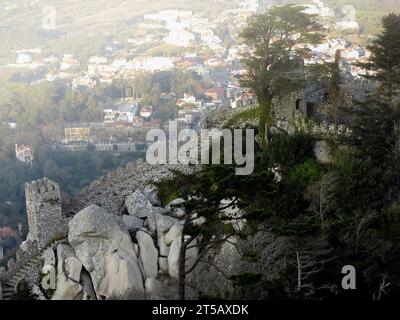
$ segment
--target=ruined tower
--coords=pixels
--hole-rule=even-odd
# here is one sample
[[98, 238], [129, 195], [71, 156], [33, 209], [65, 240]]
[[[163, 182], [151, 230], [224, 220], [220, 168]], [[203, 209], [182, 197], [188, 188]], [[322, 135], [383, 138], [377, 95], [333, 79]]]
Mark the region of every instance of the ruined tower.
[[37, 241], [38, 247], [40, 249], [44, 248], [54, 240], [65, 237], [67, 233], [67, 225], [62, 216], [61, 203], [61, 195], [59, 185], [47, 178], [43, 178], [43, 179], [26, 183], [25, 186], [26, 204], [29, 229], [28, 240]]

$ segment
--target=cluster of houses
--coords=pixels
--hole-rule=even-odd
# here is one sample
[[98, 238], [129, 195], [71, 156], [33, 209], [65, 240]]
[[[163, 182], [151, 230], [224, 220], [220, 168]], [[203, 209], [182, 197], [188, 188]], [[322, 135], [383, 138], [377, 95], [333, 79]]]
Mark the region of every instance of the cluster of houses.
[[153, 118], [153, 107], [149, 105], [141, 107], [138, 102], [132, 100], [122, 99], [123, 100], [111, 101], [104, 111], [104, 117], [103, 122], [93, 123], [74, 123], [66, 125], [64, 131], [64, 137], [61, 142], [65, 144], [99, 143], [108, 142], [115, 140], [115, 136], [120, 136], [120, 142], [128, 142], [132, 140], [132, 134], [145, 132], [151, 129], [158, 129], [161, 125], [161, 121]]
[[[234, 2], [235, 7], [223, 11], [215, 18], [211, 19], [204, 13], [197, 13], [187, 10], [168, 9], [145, 15], [131, 26], [131, 32], [125, 43], [121, 41], [110, 40], [104, 44], [102, 49], [98, 56], [93, 56], [87, 61], [80, 61], [71, 54], [65, 53], [63, 57], [58, 58], [53, 55], [47, 56], [38, 48], [17, 51], [16, 63], [7, 66], [11, 67], [34, 68], [55, 64], [59, 65], [58, 72], [54, 73], [54, 68], [42, 81], [69, 80], [74, 89], [85, 88], [93, 88], [101, 83], [111, 83], [116, 79], [132, 76], [139, 71], [152, 72], [179, 69], [197, 73], [201, 76], [210, 76], [215, 69], [226, 68], [233, 76], [241, 73], [240, 65], [241, 53], [250, 50], [247, 46], [240, 43], [238, 33], [245, 24], [248, 16], [261, 11], [267, 10], [272, 2], [268, 0], [246, 0]], [[352, 63], [369, 56], [366, 48], [357, 48], [353, 45], [340, 38], [326, 40], [324, 44], [313, 48], [313, 55], [308, 63], [319, 63], [334, 56], [336, 50], [343, 50], [343, 59]], [[320, 0], [310, 0], [310, 4], [305, 4], [305, 13], [317, 15], [326, 22], [324, 27], [328, 29], [348, 29], [356, 31], [358, 25], [349, 5], [343, 8], [343, 21], [331, 23], [336, 13]], [[140, 51], [141, 47], [155, 47], [167, 45], [183, 49], [184, 54], [174, 56], [170, 54], [165, 55], [158, 52], [148, 53]], [[227, 26], [231, 33], [225, 36], [231, 40], [226, 43], [218, 31], [221, 26]], [[205, 48], [209, 50], [208, 57], [198, 58], [197, 53]], [[125, 52], [129, 52], [128, 56], [121, 58], [121, 49]], [[355, 75], [358, 69], [351, 70]]]
[[138, 29], [144, 29], [148, 30], [155, 29], [165, 29], [165, 36], [162, 38], [164, 43], [176, 46], [189, 48], [191, 46], [197, 41], [201, 41], [202, 44], [208, 46], [211, 50], [220, 51], [224, 48], [221, 46], [222, 41], [213, 31], [216, 26], [215, 21], [211, 21], [206, 17], [194, 14], [192, 11], [180, 10], [162, 10], [156, 13], [144, 15], [144, 21], [138, 25]]
[[104, 124], [108, 127], [125, 127], [129, 126], [142, 127], [148, 126], [147, 127], [159, 124], [159, 121], [157, 121], [152, 118], [153, 114], [153, 107], [149, 105], [141, 107], [137, 102], [131, 103], [126, 103], [126, 101], [120, 101], [122, 102], [111, 104], [113, 105], [104, 110]]
[[[88, 143], [99, 142], [100, 132], [106, 132], [105, 136], [109, 139], [114, 135], [119, 135], [121, 141], [126, 141], [130, 139], [132, 132], [138, 133], [145, 133], [149, 130], [162, 128], [168, 124], [154, 117], [154, 109], [151, 105], [141, 106], [138, 100], [128, 98], [111, 101], [108, 106], [104, 109], [104, 118], [102, 123], [81, 123], [69, 125], [65, 129], [65, 136], [62, 142], [65, 144]], [[236, 83], [230, 83], [227, 88], [219, 87], [213, 87], [206, 90], [203, 94], [208, 100], [199, 99], [195, 96], [190, 94], [184, 94], [182, 98], [177, 98], [175, 94], [171, 93], [166, 94], [163, 98], [175, 101], [176, 107], [176, 113], [175, 120], [177, 120], [180, 128], [198, 129], [200, 125], [203, 111], [225, 104], [233, 108], [244, 107], [250, 105], [256, 104], [256, 96], [249, 90], [244, 90]]]
[[304, 60], [306, 65], [313, 64], [319, 64], [329, 62], [333, 62], [337, 51], [340, 51], [341, 58], [340, 63], [340, 67], [342, 72], [347, 75], [349, 79], [359, 79], [367, 74], [368, 71], [358, 66], [358, 63], [363, 63], [367, 62], [371, 55], [371, 51], [364, 47], [358, 44], [353, 44], [345, 39], [337, 38], [328, 38], [323, 43], [315, 46], [311, 45], [309, 47], [311, 54], [310, 58]]

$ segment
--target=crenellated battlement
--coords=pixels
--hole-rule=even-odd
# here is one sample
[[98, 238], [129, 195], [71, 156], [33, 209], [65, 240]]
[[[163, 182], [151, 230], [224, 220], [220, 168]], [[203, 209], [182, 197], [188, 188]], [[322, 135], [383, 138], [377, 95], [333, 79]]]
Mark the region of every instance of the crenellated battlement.
[[50, 200], [53, 199], [57, 199], [61, 198], [60, 193], [60, 188], [58, 184], [52, 181], [47, 178], [44, 178], [39, 180], [33, 181], [30, 183], [26, 183], [25, 186], [25, 193], [31, 197], [40, 198], [44, 201], [48, 199]]

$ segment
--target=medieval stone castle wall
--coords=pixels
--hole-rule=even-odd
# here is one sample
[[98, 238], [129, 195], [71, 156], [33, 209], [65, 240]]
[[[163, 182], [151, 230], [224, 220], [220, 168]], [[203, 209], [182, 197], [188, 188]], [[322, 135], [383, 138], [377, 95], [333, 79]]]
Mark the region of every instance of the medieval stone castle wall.
[[29, 229], [28, 239], [32, 242], [36, 241], [39, 249], [43, 248], [55, 240], [66, 236], [67, 232], [67, 225], [65, 220], [63, 219], [61, 205], [61, 195], [60, 188], [58, 184], [46, 178], [25, 184], [26, 205]]

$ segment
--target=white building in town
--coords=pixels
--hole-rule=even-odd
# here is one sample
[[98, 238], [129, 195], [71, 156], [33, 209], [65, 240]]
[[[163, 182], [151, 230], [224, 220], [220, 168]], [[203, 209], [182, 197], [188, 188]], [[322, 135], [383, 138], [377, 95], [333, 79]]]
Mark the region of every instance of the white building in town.
[[192, 41], [194, 41], [195, 37], [193, 33], [187, 31], [182, 29], [173, 29], [175, 30], [171, 30], [168, 36], [164, 38], [165, 43], [177, 46], [184, 47], [189, 47]]
[[136, 103], [132, 105], [118, 105], [110, 108], [104, 109], [104, 122], [107, 123], [133, 123], [135, 116], [136, 118], [139, 114], [139, 107]]
[[170, 70], [174, 68], [174, 60], [168, 57], [138, 57], [133, 60], [129, 62], [128, 61], [127, 68], [134, 71], [149, 71], [147, 72], [163, 71]]

